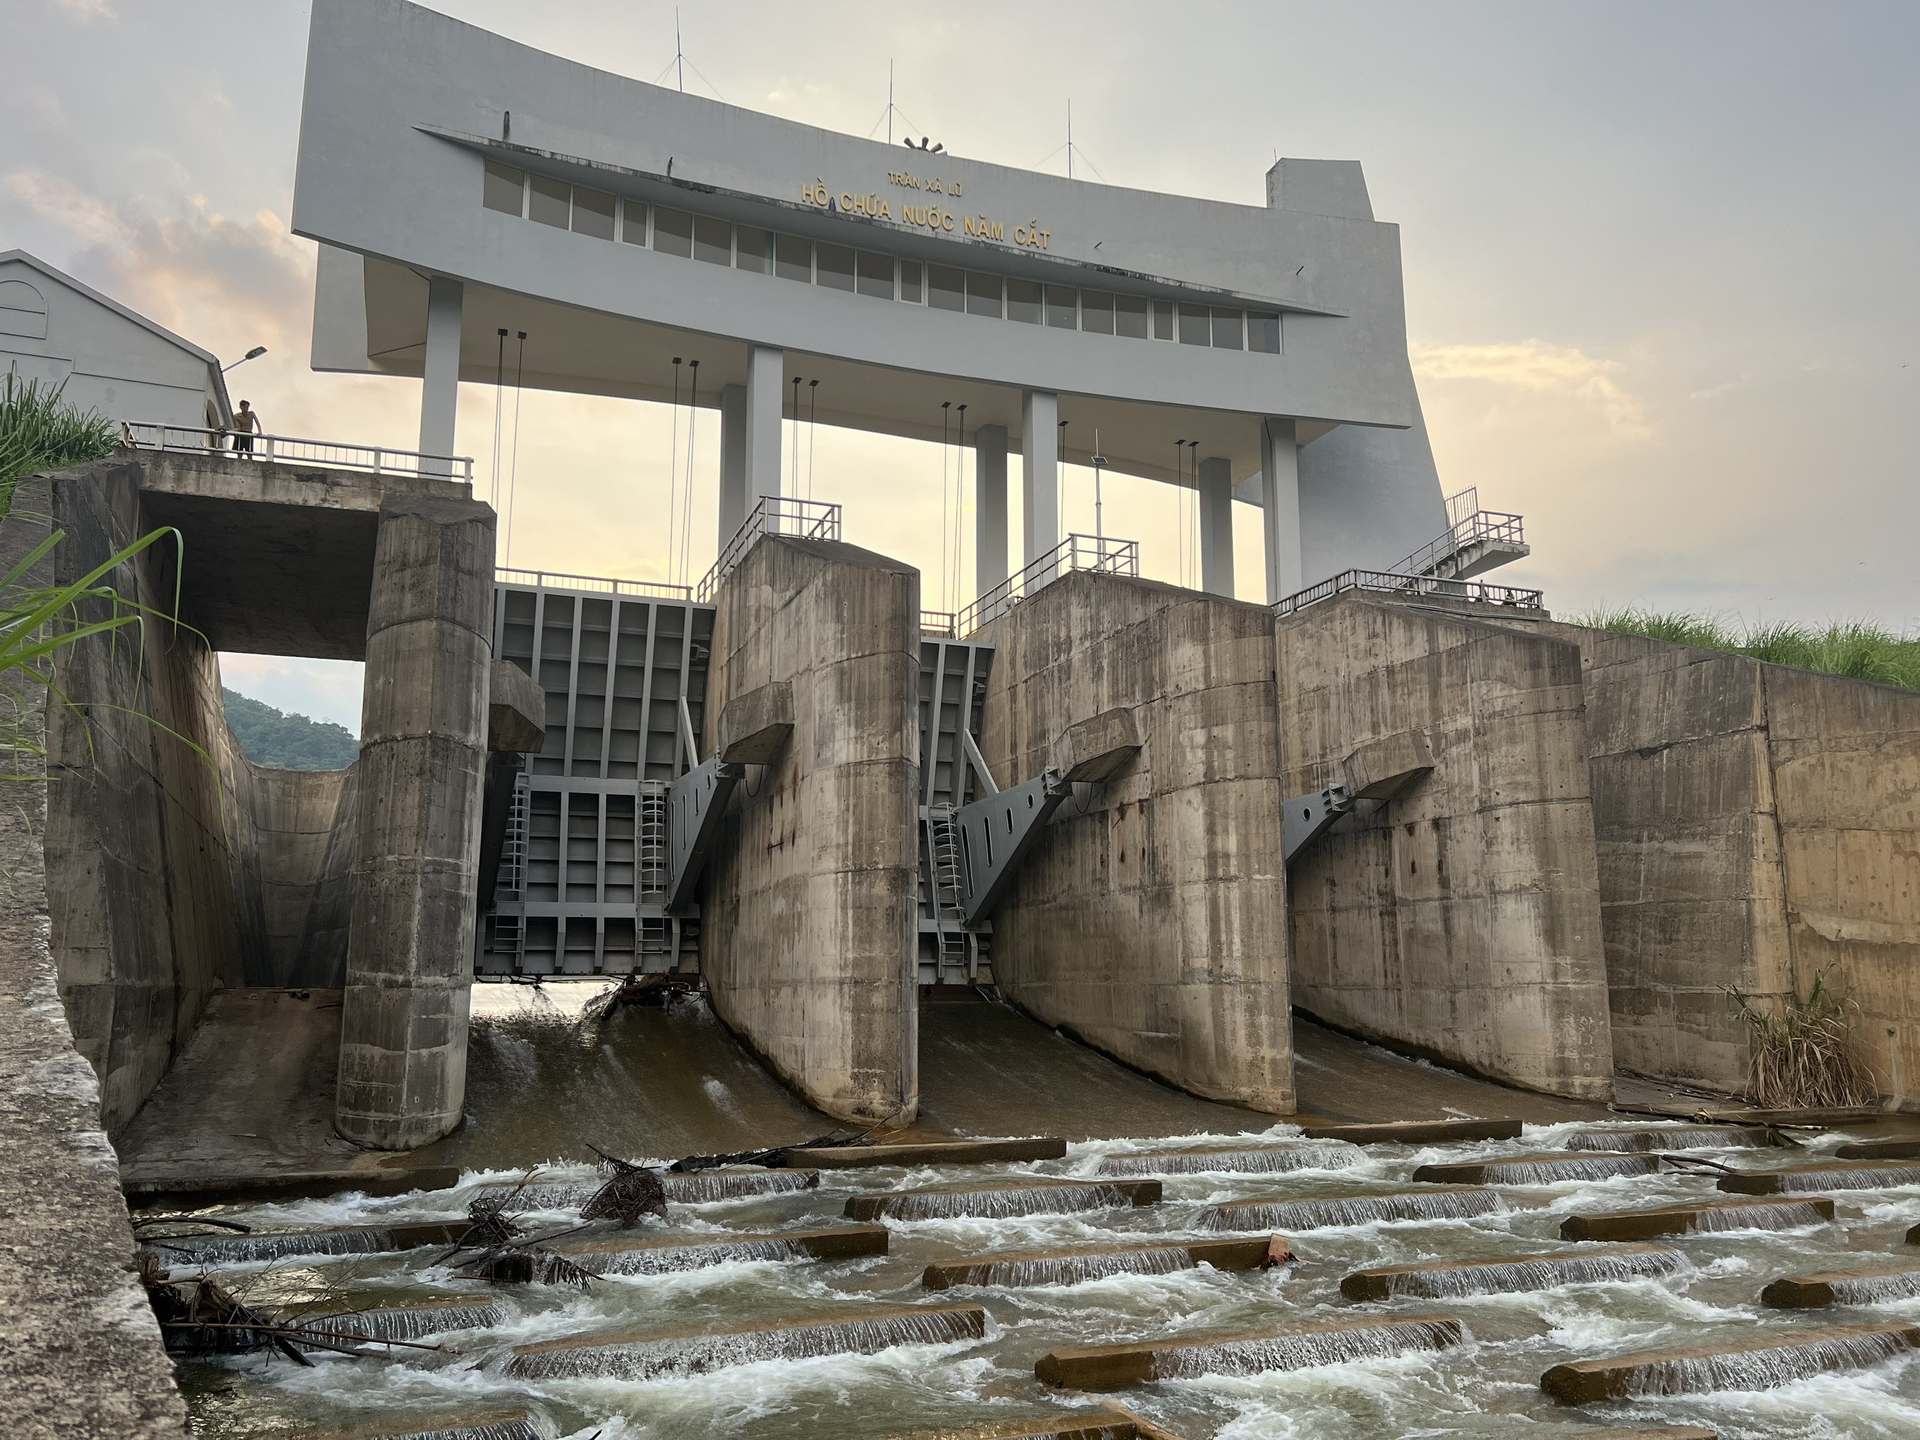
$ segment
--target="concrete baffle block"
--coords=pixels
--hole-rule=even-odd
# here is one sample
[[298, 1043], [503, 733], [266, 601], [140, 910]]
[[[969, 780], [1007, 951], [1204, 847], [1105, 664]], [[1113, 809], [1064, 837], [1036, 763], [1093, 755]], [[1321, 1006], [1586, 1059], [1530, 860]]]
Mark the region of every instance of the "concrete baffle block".
[[463, 1100], [488, 725], [495, 515], [488, 506], [473, 501], [391, 496], [381, 507], [367, 644], [357, 829], [335, 1127], [345, 1138], [375, 1149], [408, 1149], [441, 1137], [459, 1125]]

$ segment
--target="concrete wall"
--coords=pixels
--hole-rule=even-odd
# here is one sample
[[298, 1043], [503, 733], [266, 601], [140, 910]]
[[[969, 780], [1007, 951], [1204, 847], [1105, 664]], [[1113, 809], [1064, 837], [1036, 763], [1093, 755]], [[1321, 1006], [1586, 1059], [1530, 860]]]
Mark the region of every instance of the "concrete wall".
[[988, 637], [997, 648], [979, 737], [984, 757], [1002, 786], [1032, 779], [1051, 763], [1068, 728], [1120, 707], [1133, 713], [1141, 754], [1102, 785], [1077, 791], [993, 918], [994, 979], [1025, 1009], [1122, 1061], [1195, 1093], [1280, 1114], [1294, 1110], [1285, 933], [1286, 901], [1280, 842], [1280, 766], [1270, 611], [1260, 607], [1135, 579], [1075, 572], [1058, 580], [996, 622]]
[[791, 684], [794, 732], [772, 765], [751, 770], [720, 833], [704, 890], [702, 966], [714, 1010], [787, 1083], [825, 1112], [849, 1121], [912, 1120], [917, 1108], [916, 995], [914, 981], [917, 869], [913, 838], [919, 765], [915, 704], [919, 670], [919, 577], [912, 568], [852, 546], [771, 536], [760, 539], [718, 591], [703, 754], [719, 744], [718, 725], [729, 701], [777, 681]]
[[1766, 1003], [1795, 991], [1804, 998], [1818, 973], [1854, 1006], [1857, 1048], [1887, 1092], [1909, 1100], [1920, 1094], [1920, 707], [1920, 696], [1888, 687], [1765, 664], [1749, 658], [1567, 625], [1542, 627], [1582, 647], [1585, 661], [1590, 760], [1616, 1059], [1622, 1070], [1734, 1092], [1745, 1086], [1749, 1040], [1724, 988], [1732, 985]]
[[[250, 842], [253, 772], [226, 727], [216, 658], [196, 633], [158, 620], [171, 604], [174, 554], [156, 545], [108, 577], [118, 592], [150, 610], [146, 629], [90, 636], [58, 652], [54, 680], [76, 707], [55, 705], [50, 712], [47, 862], [52, 877], [52, 943], [76, 1044], [101, 1077], [103, 1121], [110, 1134], [124, 1125], [160, 1078], [215, 988], [264, 982], [260, 913]], [[53, 554], [60, 582], [76, 580], [149, 529], [137, 489], [138, 465], [116, 459], [59, 474], [48, 491], [25, 485], [15, 499], [16, 513], [44, 505], [68, 536]], [[83, 602], [82, 619], [106, 618], [108, 601]]]
[[1364, 746], [1416, 734], [1430, 747], [1434, 770], [1382, 805], [1366, 802], [1296, 857], [1290, 879], [1293, 988], [1297, 1005], [1333, 1025], [1532, 1089], [1600, 1099], [1610, 1094], [1612, 1060], [1579, 650], [1565, 640], [1500, 628], [1445, 609], [1404, 605], [1350, 592], [1277, 622], [1278, 685], [1286, 794], [1304, 794], [1343, 779], [1346, 759]]
[[262, 923], [261, 977], [248, 983], [279, 987], [341, 988], [345, 983], [352, 865], [358, 802], [357, 766], [331, 771], [253, 770], [253, 836]]

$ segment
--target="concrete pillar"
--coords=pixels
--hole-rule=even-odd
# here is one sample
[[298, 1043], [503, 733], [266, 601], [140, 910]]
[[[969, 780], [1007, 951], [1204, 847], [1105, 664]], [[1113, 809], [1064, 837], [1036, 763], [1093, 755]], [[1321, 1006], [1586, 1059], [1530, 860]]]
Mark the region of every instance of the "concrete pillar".
[[1263, 514], [1268, 600], [1270, 604], [1294, 594], [1304, 587], [1300, 524], [1298, 453], [1294, 420], [1269, 416], [1262, 425]]
[[1007, 474], [1008, 432], [1003, 425], [980, 426], [975, 438], [976, 476], [976, 598], [1001, 585], [1008, 577], [1008, 519]]
[[718, 545], [722, 550], [744, 522], [748, 511], [746, 475], [747, 391], [743, 385], [727, 385], [720, 391], [721, 451], [719, 476]]
[[1057, 547], [1061, 540], [1058, 459], [1058, 396], [1051, 392], [1028, 391], [1023, 394], [1022, 418], [1024, 453], [1023, 512], [1023, 564], [1028, 564]]
[[1235, 567], [1232, 524], [1233, 497], [1230, 460], [1216, 457], [1201, 461], [1198, 469], [1201, 588], [1210, 593], [1230, 598], [1235, 596]]
[[785, 399], [784, 352], [778, 348], [755, 345], [750, 347], [745, 395], [744, 445], [745, 503], [747, 514], [762, 497], [782, 495], [782, 430]]
[[381, 507], [368, 623], [356, 830], [335, 1126], [346, 1139], [375, 1149], [408, 1149], [429, 1143], [458, 1127], [463, 1106], [487, 738], [495, 515], [482, 503], [390, 494]]
[[[451, 457], [454, 453], [463, 305], [463, 283], [457, 280], [437, 276], [430, 278], [419, 439], [418, 449], [424, 454]], [[450, 466], [434, 467], [437, 473], [450, 473]]]

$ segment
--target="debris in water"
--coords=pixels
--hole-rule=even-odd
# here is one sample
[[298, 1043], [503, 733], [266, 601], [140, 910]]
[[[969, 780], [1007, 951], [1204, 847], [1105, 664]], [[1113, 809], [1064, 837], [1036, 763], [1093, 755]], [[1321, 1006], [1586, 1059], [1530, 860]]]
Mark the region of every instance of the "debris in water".
[[622, 1230], [632, 1230], [644, 1215], [651, 1215], [664, 1220], [666, 1216], [666, 1196], [660, 1176], [655, 1170], [618, 1159], [592, 1146], [615, 1171], [611, 1179], [586, 1201], [581, 1210], [582, 1220], [614, 1219]]

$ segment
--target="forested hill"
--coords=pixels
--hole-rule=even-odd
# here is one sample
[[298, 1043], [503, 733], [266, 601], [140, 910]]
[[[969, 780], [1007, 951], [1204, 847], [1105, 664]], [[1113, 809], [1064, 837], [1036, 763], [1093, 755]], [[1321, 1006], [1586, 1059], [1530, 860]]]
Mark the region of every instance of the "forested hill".
[[226, 688], [223, 693], [227, 722], [248, 758], [259, 766], [299, 770], [326, 770], [346, 768], [359, 757], [359, 739], [338, 723], [317, 721], [301, 714], [288, 714]]

